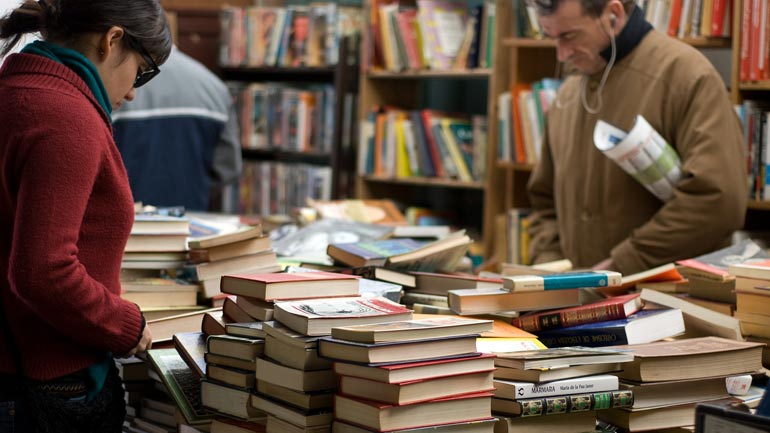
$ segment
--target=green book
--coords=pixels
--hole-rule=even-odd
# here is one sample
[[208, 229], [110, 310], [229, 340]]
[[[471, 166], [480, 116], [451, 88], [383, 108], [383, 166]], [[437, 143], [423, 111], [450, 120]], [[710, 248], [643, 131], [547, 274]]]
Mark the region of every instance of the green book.
[[186, 422], [191, 425], [208, 424], [214, 417], [203, 408], [200, 398], [200, 379], [185, 362], [177, 351], [173, 349], [152, 349], [147, 352], [148, 361], [159, 375], [169, 394], [179, 408]]

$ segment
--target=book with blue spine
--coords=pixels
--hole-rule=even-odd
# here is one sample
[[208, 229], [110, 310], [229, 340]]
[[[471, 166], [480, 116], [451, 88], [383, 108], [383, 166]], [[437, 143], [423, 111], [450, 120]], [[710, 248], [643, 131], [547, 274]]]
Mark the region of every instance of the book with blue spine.
[[614, 271], [583, 271], [581, 272], [568, 272], [544, 275], [519, 275], [503, 277], [504, 287], [513, 292], [555, 290], [583, 288], [619, 286], [622, 282], [622, 275]]
[[601, 322], [591, 323], [565, 328], [537, 332], [538, 339], [549, 348], [572, 346], [599, 347], [620, 345], [648, 343], [681, 334], [685, 331], [684, 320], [680, 309], [659, 309], [657, 310], [642, 310], [626, 318]]

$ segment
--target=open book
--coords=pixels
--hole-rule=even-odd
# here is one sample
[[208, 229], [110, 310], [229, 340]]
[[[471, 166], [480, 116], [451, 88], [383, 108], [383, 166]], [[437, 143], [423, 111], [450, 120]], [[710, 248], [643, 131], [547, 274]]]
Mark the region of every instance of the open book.
[[635, 123], [631, 130], [627, 133], [612, 125], [602, 120], [597, 121], [594, 131], [594, 142], [595, 146], [643, 185], [647, 189], [664, 202], [670, 200], [673, 196], [673, 189], [682, 177], [681, 166], [681, 160], [673, 147], [668, 144], [665, 140], [641, 115], [637, 115]]

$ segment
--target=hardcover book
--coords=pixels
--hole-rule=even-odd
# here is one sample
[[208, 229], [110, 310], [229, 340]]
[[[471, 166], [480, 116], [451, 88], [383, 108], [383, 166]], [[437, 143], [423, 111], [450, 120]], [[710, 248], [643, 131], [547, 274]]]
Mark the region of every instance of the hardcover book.
[[367, 298], [355, 297], [349, 298], [332, 298], [279, 302], [275, 304], [275, 319], [296, 332], [310, 336], [330, 335], [332, 328], [340, 326], [379, 323], [402, 320], [408, 320], [412, 318], [412, 311], [401, 305], [382, 297]]
[[524, 311], [549, 309], [574, 306], [580, 304], [579, 289], [554, 290], [550, 291], [513, 292], [501, 288], [497, 289], [467, 289], [449, 290], [448, 295], [449, 307], [456, 313], [462, 315], [472, 315], [496, 313], [503, 311]]
[[407, 342], [393, 342], [373, 344], [356, 343], [347, 341], [333, 339], [329, 337], [322, 337], [319, 341], [318, 351], [321, 356], [335, 360], [345, 361], [369, 364], [390, 363], [425, 360], [433, 358], [457, 356], [476, 353], [476, 336], [462, 336], [437, 339], [411, 341]]
[[597, 347], [611, 346], [621, 344], [637, 344], [648, 343], [684, 333], [685, 325], [681, 310], [675, 309], [660, 309], [658, 310], [642, 310], [626, 318], [600, 322], [588, 323], [567, 328], [552, 329], [538, 332], [538, 339], [548, 347], [559, 347], [574, 346]]
[[447, 316], [386, 323], [339, 327], [333, 328], [331, 336], [336, 339], [365, 343], [398, 342], [476, 334], [493, 330], [493, 321]]
[[587, 364], [605, 364], [621, 362], [629, 362], [634, 360], [634, 354], [629, 350], [580, 347], [567, 347], [563, 348], [552, 348], [540, 350], [505, 353], [499, 353], [494, 365], [523, 369], [548, 369]]
[[314, 298], [321, 298], [339, 296], [357, 296], [359, 288], [358, 277], [336, 273], [317, 271], [318, 272], [250, 274], [248, 273], [223, 275], [221, 281], [221, 290], [226, 293], [250, 297], [268, 301]]
[[474, 353], [453, 357], [414, 362], [377, 365], [367, 365], [342, 362], [335, 362], [333, 367], [336, 374], [344, 376], [358, 377], [391, 384], [420, 380], [450, 377], [457, 375], [490, 371], [494, 370], [494, 355]]
[[715, 376], [751, 373], [762, 368], [762, 352], [763, 344], [733, 340], [717, 337], [702, 337], [680, 340], [666, 341], [644, 344], [612, 347], [616, 349], [630, 351], [634, 357], [633, 361], [625, 364], [623, 372], [617, 374], [621, 379], [643, 382], [649, 382], [703, 378]]
[[619, 386], [618, 376], [606, 374], [600, 374], [583, 377], [573, 378], [553, 381], [543, 384], [539, 383], [518, 381], [510, 381], [499, 379], [495, 379], [494, 383], [496, 388], [494, 392], [496, 398], [511, 400], [519, 400], [524, 399], [557, 396], [590, 392], [601, 392], [618, 390]]
[[338, 390], [341, 394], [389, 404], [400, 405], [415, 403], [465, 394], [481, 392], [490, 392], [494, 391], [493, 380], [493, 372], [483, 372], [459, 375], [441, 378], [406, 382], [391, 384], [350, 376], [340, 376]]
[[624, 408], [632, 406], [634, 397], [632, 390], [617, 390], [603, 392], [585, 393], [517, 400], [509, 400], [498, 398], [492, 398], [492, 412], [511, 416], [530, 417], [556, 415], [577, 412], [599, 411], [614, 408]]
[[[415, 428], [399, 429], [396, 433], [493, 433], [497, 419], [492, 418], [485, 420], [461, 422], [428, 427], [419, 427]], [[371, 433], [371, 430], [341, 421], [335, 421], [332, 425], [332, 431], [335, 433]]]
[[610, 298], [605, 300], [589, 304], [557, 310], [545, 311], [521, 316], [512, 319], [512, 324], [526, 331], [533, 332], [569, 327], [589, 323], [625, 318], [641, 309], [643, 303], [639, 294], [630, 294]]
[[440, 425], [465, 421], [484, 420], [491, 417], [490, 402], [492, 394], [486, 393], [479, 393], [399, 406], [385, 404], [338, 395], [335, 396], [335, 416], [338, 420], [380, 431], [388, 431], [402, 429]]

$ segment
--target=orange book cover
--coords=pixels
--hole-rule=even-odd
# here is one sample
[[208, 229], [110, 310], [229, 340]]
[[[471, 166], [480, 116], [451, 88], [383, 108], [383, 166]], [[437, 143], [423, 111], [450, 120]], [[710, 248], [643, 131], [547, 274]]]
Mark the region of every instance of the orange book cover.
[[[682, 0], [671, 0], [670, 9], [670, 16], [667, 29], [667, 34], [672, 37], [676, 37], [677, 35], [679, 25], [682, 12]], [[727, 0], [714, 0], [714, 4], [718, 1], [724, 2]]]
[[515, 141], [515, 154], [517, 163], [527, 163], [528, 160], [522, 127], [522, 117], [523, 113], [520, 112], [518, 102], [519, 96], [522, 91], [530, 90], [531, 86], [529, 84], [520, 83], [511, 85], [511, 92], [512, 96], [511, 101], [511, 109], [513, 124], [513, 137]]

